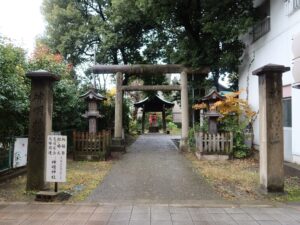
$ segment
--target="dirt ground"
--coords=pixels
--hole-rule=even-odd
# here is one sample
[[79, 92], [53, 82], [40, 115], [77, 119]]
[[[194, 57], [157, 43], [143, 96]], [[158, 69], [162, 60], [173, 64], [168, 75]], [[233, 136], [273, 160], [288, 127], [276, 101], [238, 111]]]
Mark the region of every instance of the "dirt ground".
[[225, 161], [208, 161], [198, 160], [193, 153], [185, 153], [186, 158], [191, 161], [193, 167], [196, 171], [198, 173], [207, 179], [207, 180], [224, 199], [242, 201], [264, 200], [279, 201], [281, 202], [300, 201], [300, 177], [285, 176], [285, 194], [272, 194], [266, 195], [261, 192], [259, 188], [259, 165], [258, 161], [252, 158], [239, 160], [238, 159]]
[[[67, 183], [59, 183], [58, 187], [60, 191], [63, 191], [71, 194], [71, 198], [67, 201], [72, 202], [78, 202], [82, 201], [95, 189], [98, 184], [102, 182], [107, 173], [113, 165], [113, 161], [88, 162], [86, 161], [75, 162], [72, 160], [68, 160], [67, 165]], [[23, 175], [16, 178], [12, 179], [0, 184], [0, 201], [33, 201], [35, 197], [35, 192], [25, 192], [26, 182], [26, 175]], [[50, 188], [54, 189], [54, 185], [52, 183]]]

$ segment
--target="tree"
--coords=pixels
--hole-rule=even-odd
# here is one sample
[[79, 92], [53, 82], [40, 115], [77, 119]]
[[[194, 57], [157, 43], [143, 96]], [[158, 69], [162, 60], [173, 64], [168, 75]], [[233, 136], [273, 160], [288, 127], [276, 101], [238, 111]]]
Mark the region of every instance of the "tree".
[[[97, 61], [104, 63], [108, 63], [117, 64], [122, 63], [127, 64], [128, 62], [141, 61], [140, 53], [136, 50], [142, 47], [140, 39], [142, 38], [141, 28], [146, 26], [138, 23], [146, 21], [139, 16], [130, 16], [130, 14], [125, 17], [121, 17], [114, 12], [118, 12], [123, 5], [115, 4], [108, 0], [69, 0], [65, 1], [53, 0], [44, 0], [43, 9], [48, 24], [47, 29], [47, 40], [50, 47], [59, 51], [70, 61], [75, 65], [94, 56], [95, 49], [97, 49]], [[128, 1], [127, 7], [134, 7], [133, 1]]]
[[29, 84], [25, 77], [25, 71], [26, 67], [25, 54], [24, 50], [20, 48], [15, 46], [8, 41], [0, 38], [0, 143], [4, 145], [4, 149], [8, 145], [15, 136], [24, 134], [26, 131], [28, 120], [29, 98], [28, 100], [29, 90]]
[[[179, 63], [196, 68], [208, 65], [211, 69], [216, 87], [220, 74], [231, 73], [236, 71], [244, 47], [239, 38], [240, 34], [245, 33], [252, 22], [252, 0], [228, 0], [224, 1], [212, 0], [176, 0], [155, 0], [151, 1], [145, 0], [69, 0], [65, 1], [53, 0], [45, 0], [43, 9], [48, 23], [46, 39], [49, 43], [51, 48], [55, 49], [62, 53], [67, 59], [76, 64], [88, 59], [93, 55], [96, 48], [97, 62], [117, 64], [122, 63], [155, 63], [159, 62], [174, 63]], [[124, 81], [128, 81], [128, 75]]]
[[46, 46], [42, 44], [37, 44], [37, 46], [32, 57], [29, 61], [29, 70], [38, 70], [42, 69], [50, 72], [56, 74], [61, 77], [60, 81], [55, 83], [54, 88], [53, 118], [53, 130], [61, 131], [64, 130], [80, 128], [84, 125], [80, 114], [84, 112], [85, 106], [83, 102], [79, 99], [80, 91], [78, 86], [72, 75], [73, 71], [72, 69], [72, 65], [65, 62], [60, 54], [56, 54], [52, 53], [50, 49]]
[[[47, 34], [43, 41], [52, 49], [61, 53], [64, 57], [75, 66], [83, 62], [88, 61], [95, 57], [96, 61], [103, 64], [121, 64], [156, 63], [159, 59], [159, 49], [162, 49], [160, 45], [153, 45], [152, 50], [154, 48], [158, 50], [144, 51], [142, 50], [146, 43], [151, 41], [153, 34], [154, 20], [149, 16], [147, 12], [143, 12], [138, 6], [137, 1], [99, 0], [68, 0], [63, 2], [58, 0], [44, 0], [43, 9], [44, 14], [48, 23], [47, 30]], [[124, 84], [127, 84], [130, 76], [125, 74]]]
[[[165, 50], [169, 52], [170, 61], [177, 63], [181, 63], [193, 67], [198, 68], [202, 66], [210, 66], [213, 75], [215, 86], [218, 87], [218, 81], [220, 74], [235, 72], [240, 62], [239, 58], [242, 54], [244, 46], [242, 42], [239, 40], [239, 36], [247, 31], [252, 22], [253, 6], [252, 0], [228, 0], [224, 1], [212, 0], [188, 0], [190, 1], [180, 0], [175, 1], [169, 0], [160, 1], [156, 0], [151, 1], [145, 0], [140, 0], [143, 10], [152, 13], [156, 19], [158, 24], [163, 24], [164, 28], [162, 32], [167, 35], [169, 40]], [[170, 49], [176, 49], [171, 52]]]

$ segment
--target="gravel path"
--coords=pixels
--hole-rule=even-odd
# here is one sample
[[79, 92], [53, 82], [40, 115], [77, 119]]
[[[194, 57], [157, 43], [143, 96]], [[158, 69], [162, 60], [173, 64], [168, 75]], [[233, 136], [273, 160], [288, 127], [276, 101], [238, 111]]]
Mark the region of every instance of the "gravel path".
[[191, 168], [188, 161], [179, 153], [171, 139], [173, 136], [160, 134], [148, 134], [140, 136], [127, 150], [127, 153], [117, 162], [104, 180], [85, 201], [90, 202], [120, 202], [124, 201], [137, 202], [145, 202], [168, 203], [181, 201], [198, 200], [220, 200], [219, 196], [213, 192], [212, 188], [198, 175]]

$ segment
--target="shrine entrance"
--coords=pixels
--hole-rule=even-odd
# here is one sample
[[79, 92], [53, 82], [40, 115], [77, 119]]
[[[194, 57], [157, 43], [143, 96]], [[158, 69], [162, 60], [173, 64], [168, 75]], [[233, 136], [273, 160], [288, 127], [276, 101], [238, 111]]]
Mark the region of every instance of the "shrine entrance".
[[167, 101], [163, 99], [157, 95], [153, 96], [151, 96], [146, 98], [141, 101], [134, 104], [135, 108], [142, 108], [142, 134], [145, 133], [145, 122], [146, 112], [151, 113], [149, 116], [149, 132], [151, 133], [155, 133], [159, 132], [158, 119], [157, 113], [161, 112], [162, 116], [162, 128], [164, 133], [168, 132], [167, 131], [166, 126], [166, 109], [170, 109], [174, 107], [174, 103]]
[[[182, 124], [181, 138], [180, 143], [180, 150], [186, 150], [188, 147], [189, 116], [188, 93], [187, 76], [192, 74], [197, 75], [207, 75], [208, 71], [208, 68], [195, 70], [185, 67], [181, 65], [173, 64], [169, 64], [167, 65], [96, 65], [92, 67], [93, 73], [98, 74], [116, 74], [116, 88], [115, 111], [115, 119], [113, 144], [113, 148], [117, 148], [124, 149], [124, 139], [122, 136], [122, 115], [123, 95], [123, 91], [181, 91]], [[125, 86], [123, 84], [123, 74], [134, 75], [143, 75], [168, 74], [172, 73], [180, 73], [180, 85], [157, 85]]]

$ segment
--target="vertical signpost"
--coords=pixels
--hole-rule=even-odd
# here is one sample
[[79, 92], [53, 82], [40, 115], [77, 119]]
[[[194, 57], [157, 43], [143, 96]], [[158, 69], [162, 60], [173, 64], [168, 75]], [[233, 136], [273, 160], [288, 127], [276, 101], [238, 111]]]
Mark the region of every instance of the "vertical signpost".
[[55, 182], [55, 192], [57, 192], [58, 187], [57, 183], [60, 182], [66, 182], [66, 166], [67, 144], [67, 136], [55, 135], [48, 135], [47, 142], [47, 150], [46, 171], [46, 182]]
[[47, 135], [46, 152], [46, 163], [45, 182], [54, 182], [55, 186], [54, 191], [41, 191], [36, 194], [36, 201], [51, 201], [55, 200], [58, 196], [63, 196], [63, 193], [58, 193], [58, 182], [66, 182], [66, 172], [67, 150], [67, 136], [57, 135]]

